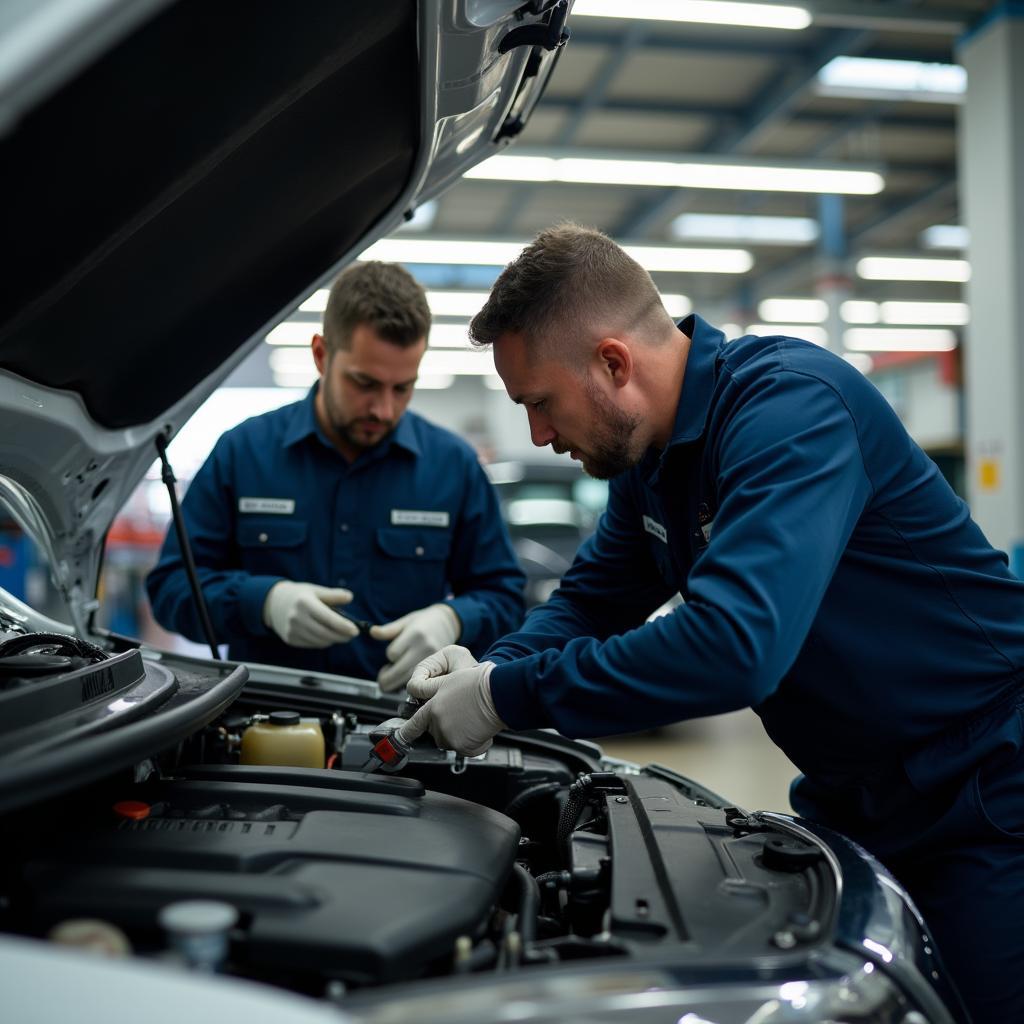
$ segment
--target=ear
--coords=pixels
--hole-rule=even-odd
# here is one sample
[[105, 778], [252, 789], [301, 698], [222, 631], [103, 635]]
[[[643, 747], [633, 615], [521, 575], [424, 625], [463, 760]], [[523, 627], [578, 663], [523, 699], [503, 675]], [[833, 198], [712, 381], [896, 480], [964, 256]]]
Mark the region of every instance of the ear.
[[599, 342], [596, 349], [596, 354], [602, 370], [616, 387], [622, 387], [629, 383], [635, 367], [632, 351], [627, 344], [617, 338], [607, 337]]
[[325, 341], [322, 335], [317, 333], [313, 335], [311, 345], [312, 354], [316, 368], [320, 376], [323, 376], [329, 357]]

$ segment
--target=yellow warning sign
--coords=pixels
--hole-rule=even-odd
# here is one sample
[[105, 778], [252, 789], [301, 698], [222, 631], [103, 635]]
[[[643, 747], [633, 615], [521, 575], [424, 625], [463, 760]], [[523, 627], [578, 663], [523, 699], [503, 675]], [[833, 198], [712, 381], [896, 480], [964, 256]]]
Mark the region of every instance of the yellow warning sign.
[[980, 460], [978, 465], [979, 471], [979, 485], [982, 490], [992, 491], [998, 489], [1000, 482], [999, 462], [994, 459], [989, 458]]

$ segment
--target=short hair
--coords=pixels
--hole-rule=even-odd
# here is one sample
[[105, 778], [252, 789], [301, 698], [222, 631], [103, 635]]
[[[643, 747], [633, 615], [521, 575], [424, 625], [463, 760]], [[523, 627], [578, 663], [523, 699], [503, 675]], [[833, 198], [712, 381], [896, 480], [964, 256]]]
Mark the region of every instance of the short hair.
[[400, 265], [374, 261], [354, 263], [341, 272], [331, 286], [324, 316], [324, 338], [328, 352], [350, 349], [353, 332], [358, 325], [365, 324], [386, 340], [400, 347], [410, 347], [428, 334], [431, 324], [431, 315], [424, 288]]
[[658, 339], [672, 324], [649, 273], [608, 236], [597, 230], [571, 223], [564, 223], [541, 232], [499, 276], [484, 307], [472, 319], [469, 330], [472, 343], [483, 348], [507, 333], [522, 333], [533, 351], [539, 346], [550, 352], [561, 343], [561, 354], [569, 358], [582, 338], [580, 329], [608, 331], [629, 329]]

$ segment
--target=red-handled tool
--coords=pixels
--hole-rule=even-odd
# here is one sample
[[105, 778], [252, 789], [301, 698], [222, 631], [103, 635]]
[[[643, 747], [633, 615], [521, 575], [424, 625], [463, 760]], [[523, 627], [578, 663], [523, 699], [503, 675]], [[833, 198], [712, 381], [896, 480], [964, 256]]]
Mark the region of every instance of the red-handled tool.
[[400, 709], [400, 717], [388, 719], [370, 731], [370, 739], [374, 743], [369, 757], [360, 770], [364, 772], [373, 772], [378, 770], [388, 773], [398, 772], [407, 765], [411, 745], [403, 740], [400, 733], [401, 726], [421, 707], [423, 702], [413, 698], [407, 698]]

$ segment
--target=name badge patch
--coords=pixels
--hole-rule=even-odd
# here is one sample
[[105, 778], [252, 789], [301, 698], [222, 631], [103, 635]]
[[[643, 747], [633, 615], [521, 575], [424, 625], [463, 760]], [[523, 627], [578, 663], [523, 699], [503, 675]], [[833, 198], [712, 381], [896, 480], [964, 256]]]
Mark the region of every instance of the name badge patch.
[[667, 532], [664, 526], [645, 514], [643, 517], [643, 524], [645, 531], [653, 535], [663, 542], [667, 544]]
[[701, 530], [706, 544], [710, 541], [714, 520], [711, 520], [701, 525]]
[[294, 499], [278, 498], [250, 497], [240, 497], [238, 504], [238, 511], [244, 513], [255, 513], [288, 515], [294, 513], [295, 503]]
[[449, 526], [450, 516], [447, 511], [430, 511], [391, 509], [390, 520], [392, 525], [424, 526], [445, 528]]

